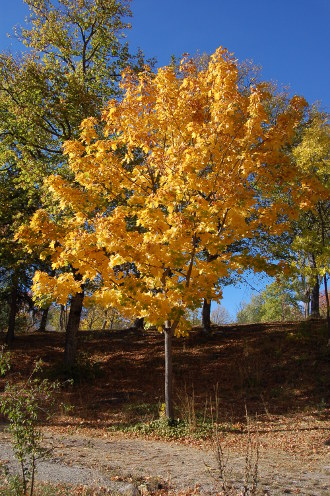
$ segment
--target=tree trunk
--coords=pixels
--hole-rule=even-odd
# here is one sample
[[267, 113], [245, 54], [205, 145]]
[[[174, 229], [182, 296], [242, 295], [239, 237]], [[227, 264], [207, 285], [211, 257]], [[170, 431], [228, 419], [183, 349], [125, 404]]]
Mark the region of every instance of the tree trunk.
[[310, 314], [311, 318], [318, 318], [320, 317], [319, 304], [319, 282], [318, 277], [316, 281], [316, 282], [312, 289], [311, 294], [311, 310]]
[[108, 310], [107, 308], [104, 312], [104, 319], [102, 327], [102, 331], [105, 331], [107, 324], [108, 320], [107, 315], [108, 317]]
[[59, 321], [60, 327], [60, 331], [63, 332], [66, 330], [67, 324], [67, 308], [63, 305], [61, 303], [60, 308], [60, 323]]
[[110, 320], [109, 331], [112, 331], [113, 329], [115, 318], [115, 314], [113, 313]]
[[136, 318], [134, 321], [133, 326], [132, 326], [134, 330], [141, 331], [145, 330], [144, 329], [144, 319], [143, 317], [141, 318]]
[[18, 284], [18, 274], [14, 273], [12, 281], [12, 288], [10, 298], [10, 306], [8, 322], [8, 328], [6, 336], [6, 345], [11, 346], [15, 338], [15, 323], [17, 311]]
[[75, 363], [77, 351], [77, 342], [80, 319], [83, 305], [84, 291], [78, 293], [72, 297], [68, 322], [66, 330], [65, 350], [64, 355], [64, 360], [65, 366], [70, 370]]
[[[315, 279], [314, 285], [311, 289], [310, 298], [310, 316], [312, 319], [315, 318], [320, 318], [319, 303], [319, 278], [316, 274]], [[317, 274], [316, 269], [317, 269], [315, 257], [313, 253], [311, 253], [309, 257], [309, 263], [311, 270], [312, 268], [312, 273]]]
[[50, 307], [46, 307], [48, 308], [43, 309], [42, 313], [42, 317], [40, 322], [39, 331], [40, 332], [44, 332], [46, 331], [46, 327], [49, 310]]
[[170, 321], [166, 320], [165, 323], [165, 328], [164, 332], [165, 336], [165, 409], [166, 417], [172, 422], [174, 418], [173, 397], [173, 377], [172, 354], [172, 341], [173, 333]]
[[327, 321], [327, 325], [328, 341], [327, 346], [330, 347], [330, 324], [329, 305], [329, 298], [327, 284], [327, 274], [325, 274], [324, 277], [324, 281], [325, 293], [327, 309], [326, 314]]
[[305, 319], [308, 319], [309, 315], [310, 294], [310, 289], [308, 283], [307, 285], [306, 276], [303, 274], [301, 274], [301, 280], [302, 286], [304, 290], [304, 297], [303, 301], [304, 311], [304, 315]]
[[211, 300], [204, 299], [203, 303], [202, 314], [202, 322], [203, 330], [205, 333], [209, 333], [211, 329], [211, 321], [210, 317], [211, 311]]
[[304, 293], [305, 298], [304, 305], [304, 311], [305, 319], [308, 319], [309, 315], [310, 297], [310, 292], [309, 288], [305, 290], [305, 295]]
[[305, 319], [308, 319], [309, 313], [309, 302], [304, 301], [303, 306], [304, 304], [304, 315]]

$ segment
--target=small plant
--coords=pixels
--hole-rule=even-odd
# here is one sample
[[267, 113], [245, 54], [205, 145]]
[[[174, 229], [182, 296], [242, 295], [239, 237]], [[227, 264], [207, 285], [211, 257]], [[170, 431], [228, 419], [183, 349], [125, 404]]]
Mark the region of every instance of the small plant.
[[195, 402], [195, 398], [194, 389], [192, 389], [192, 393], [188, 393], [186, 385], [185, 387], [183, 395], [179, 397], [181, 403], [180, 408], [181, 415], [187, 423], [192, 434], [197, 428], [199, 423], [200, 423], [196, 413]]
[[10, 352], [6, 350], [6, 345], [2, 345], [0, 349], [0, 377], [4, 377], [9, 371], [11, 367], [11, 356]]
[[212, 434], [213, 426], [211, 422], [198, 422], [193, 432], [192, 433], [190, 424], [185, 420], [177, 419], [170, 421], [164, 416], [146, 423], [142, 422], [131, 425], [127, 425], [122, 424], [108, 428], [111, 431], [115, 431], [131, 433], [138, 435], [155, 437], [168, 440], [192, 438], [195, 439], [205, 439], [210, 438]]
[[22, 490], [23, 494], [33, 494], [37, 460], [44, 458], [49, 452], [42, 445], [43, 436], [39, 426], [40, 421], [45, 418], [49, 419], [53, 411], [54, 399], [54, 393], [59, 385], [57, 382], [51, 382], [46, 379], [41, 380], [35, 376], [41, 369], [41, 362], [37, 362], [29, 378], [22, 384], [11, 384], [7, 383], [1, 405], [1, 412], [9, 419], [9, 431], [12, 436], [12, 443], [15, 456], [19, 462], [21, 468], [22, 486]]
[[60, 402], [60, 406], [63, 415], [69, 415], [73, 414], [74, 410], [75, 410], [75, 406], [69, 403]]
[[159, 412], [159, 404], [155, 403], [139, 403], [137, 404], [133, 403], [129, 404], [125, 407], [125, 412], [129, 415], [132, 420], [136, 420], [138, 417], [140, 421], [145, 422], [149, 420], [154, 420]]
[[222, 496], [234, 496], [235, 494], [239, 494], [239, 496], [256, 496], [259, 482], [259, 443], [258, 438], [253, 440], [250, 428], [250, 423], [248, 415], [246, 415], [247, 427], [247, 444], [245, 456], [244, 478], [242, 487], [239, 493], [236, 493], [235, 490], [229, 481], [228, 456], [225, 456], [219, 435], [218, 426], [216, 422], [214, 432], [214, 447], [216, 456], [218, 471], [218, 482], [220, 483], [221, 493]]
[[250, 421], [246, 410], [247, 432], [248, 436], [246, 452], [245, 459], [245, 465], [244, 484], [242, 492], [242, 496], [254, 496], [257, 494], [257, 490], [259, 482], [259, 445], [258, 432], [255, 440], [253, 440], [250, 428]]
[[0, 495], [3, 496], [17, 496], [25, 493], [24, 492], [22, 481], [21, 478], [17, 475], [11, 475], [8, 473], [6, 473], [6, 484], [0, 488]]

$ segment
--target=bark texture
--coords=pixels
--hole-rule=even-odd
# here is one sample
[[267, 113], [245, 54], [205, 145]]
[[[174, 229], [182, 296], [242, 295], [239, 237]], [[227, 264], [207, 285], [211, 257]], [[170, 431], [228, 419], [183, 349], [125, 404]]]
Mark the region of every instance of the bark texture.
[[165, 321], [165, 328], [164, 332], [165, 336], [165, 410], [166, 416], [171, 422], [174, 418], [173, 397], [173, 362], [172, 345], [173, 331], [171, 327], [170, 321]]
[[49, 307], [48, 307], [44, 309], [43, 308], [39, 329], [40, 332], [44, 332], [46, 331], [46, 327], [49, 310]]
[[211, 312], [211, 301], [206, 299], [205, 298], [203, 302], [202, 313], [202, 323], [203, 329], [205, 333], [209, 333], [211, 329], [211, 320], [210, 316]]
[[141, 331], [145, 330], [144, 329], [144, 319], [143, 317], [141, 318], [136, 318], [134, 321], [133, 326], [132, 326], [134, 330]]
[[78, 332], [80, 323], [80, 319], [83, 305], [84, 292], [83, 291], [79, 293], [72, 297], [69, 316], [66, 332], [64, 359], [65, 366], [70, 370], [74, 365], [76, 360], [77, 350]]
[[18, 275], [14, 273], [12, 281], [12, 288], [10, 296], [9, 307], [8, 328], [6, 336], [6, 345], [11, 346], [15, 338], [15, 325], [16, 317], [18, 306]]
[[319, 303], [319, 293], [320, 289], [319, 285], [319, 281], [318, 278], [312, 289], [311, 294], [311, 310], [310, 314], [311, 318], [319, 318], [320, 316]]
[[328, 288], [327, 281], [327, 274], [325, 274], [324, 277], [325, 296], [326, 300], [326, 310], [327, 326], [328, 344], [328, 348], [330, 345], [330, 321], [329, 302]]

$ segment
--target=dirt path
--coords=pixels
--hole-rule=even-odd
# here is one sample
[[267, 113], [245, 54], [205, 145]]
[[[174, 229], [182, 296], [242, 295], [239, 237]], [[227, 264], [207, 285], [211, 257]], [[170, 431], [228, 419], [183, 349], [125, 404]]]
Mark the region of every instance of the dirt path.
[[[93, 437], [85, 435], [51, 435], [47, 431], [46, 442], [54, 447], [52, 457], [46, 462], [39, 463], [38, 472], [38, 480], [107, 487], [121, 494], [132, 495], [137, 493], [134, 487], [150, 477], [159, 481], [165, 481], [175, 489], [193, 488], [198, 482], [201, 494], [213, 495], [217, 493], [216, 479], [218, 474], [214, 453], [211, 449], [207, 449], [160, 441], [125, 438], [120, 436]], [[290, 454], [277, 447], [268, 447], [265, 435], [261, 442], [261, 448], [259, 466], [262, 490], [260, 494], [266, 494], [277, 496], [287, 494], [296, 494], [312, 496], [327, 496], [330, 490], [330, 460], [323, 449], [321, 453], [311, 453], [305, 456]], [[237, 444], [236, 448], [232, 446], [229, 451], [225, 446], [226, 452], [230, 453], [228, 459], [230, 470], [229, 480], [233, 481], [236, 487], [240, 487], [244, 476], [245, 458], [244, 453]], [[0, 436], [0, 461], [12, 470], [15, 468], [8, 435], [2, 432]], [[324, 439], [324, 433], [317, 436]]]

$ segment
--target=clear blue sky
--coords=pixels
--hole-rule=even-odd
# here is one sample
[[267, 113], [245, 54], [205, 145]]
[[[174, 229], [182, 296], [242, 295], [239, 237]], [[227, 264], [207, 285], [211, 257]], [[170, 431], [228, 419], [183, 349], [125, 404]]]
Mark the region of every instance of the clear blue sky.
[[[156, 57], [160, 66], [168, 63], [172, 54], [179, 56], [186, 52], [193, 54], [200, 52], [212, 53], [219, 45], [226, 46], [239, 60], [250, 59], [263, 68], [262, 73], [264, 79], [277, 81], [291, 88], [291, 92], [302, 95], [311, 103], [319, 101], [324, 109], [330, 112], [330, 0], [203, 0], [132, 0], [132, 30], [126, 34], [133, 50], [140, 46], [147, 57]], [[23, 23], [27, 10], [22, 0], [0, 0], [0, 51], [11, 47], [11, 40], [6, 37], [6, 33], [11, 31], [13, 25]], [[223, 305], [234, 315], [241, 300], [248, 300], [253, 291], [248, 285], [240, 288], [225, 288]], [[264, 285], [264, 281], [249, 277], [250, 284], [260, 289]]]

